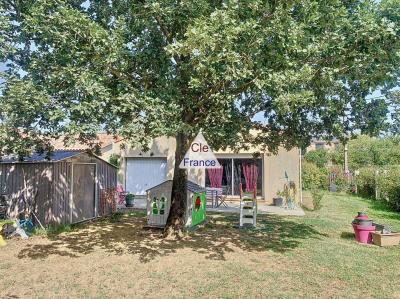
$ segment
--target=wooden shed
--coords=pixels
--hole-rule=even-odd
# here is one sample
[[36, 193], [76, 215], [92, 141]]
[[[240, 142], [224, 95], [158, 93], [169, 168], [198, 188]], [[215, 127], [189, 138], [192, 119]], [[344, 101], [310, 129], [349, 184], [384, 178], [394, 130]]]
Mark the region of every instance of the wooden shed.
[[[166, 223], [169, 213], [171, 202], [172, 184], [172, 180], [168, 180], [147, 190], [147, 222], [148, 226], [157, 227], [164, 227]], [[197, 184], [190, 181], [186, 182], [187, 201], [185, 215], [185, 226], [189, 228], [194, 226], [206, 220], [206, 192], [205, 188], [200, 186]]]
[[16, 218], [24, 209], [24, 198], [29, 202], [35, 202], [34, 210], [43, 224], [66, 224], [75, 223], [94, 218], [105, 212], [103, 202], [101, 206], [104, 211], [99, 211], [100, 205], [100, 195], [106, 190], [115, 190], [117, 183], [117, 171], [116, 167], [96, 156], [81, 151], [62, 150], [53, 152], [49, 160], [45, 155], [34, 154], [22, 161], [11, 159], [3, 159], [0, 163], [0, 194], [6, 198], [8, 205], [8, 218]]

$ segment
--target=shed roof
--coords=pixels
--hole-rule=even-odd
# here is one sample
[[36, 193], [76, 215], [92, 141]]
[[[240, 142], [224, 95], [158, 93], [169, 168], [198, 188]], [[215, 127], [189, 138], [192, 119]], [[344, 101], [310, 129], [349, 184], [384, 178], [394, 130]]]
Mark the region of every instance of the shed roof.
[[16, 157], [11, 157], [11, 156], [0, 158], [0, 164], [15, 163], [53, 163], [57, 162], [83, 154], [87, 154], [97, 159], [102, 161], [115, 168], [119, 168], [114, 165], [100, 157], [92, 153], [88, 153], [82, 150], [57, 150], [51, 153], [50, 159], [46, 158], [46, 153], [41, 154], [37, 153], [32, 153], [32, 156], [26, 157], [21, 161]]
[[78, 155], [82, 153], [82, 151], [72, 150], [57, 150], [53, 152], [52, 152], [49, 160], [46, 155], [46, 153], [38, 154], [40, 153], [33, 153], [31, 156], [25, 157], [22, 161], [17, 158], [19, 157], [13, 157], [11, 156], [3, 158], [0, 163], [10, 163], [31, 162], [31, 163], [38, 162], [55, 162], [69, 158]]

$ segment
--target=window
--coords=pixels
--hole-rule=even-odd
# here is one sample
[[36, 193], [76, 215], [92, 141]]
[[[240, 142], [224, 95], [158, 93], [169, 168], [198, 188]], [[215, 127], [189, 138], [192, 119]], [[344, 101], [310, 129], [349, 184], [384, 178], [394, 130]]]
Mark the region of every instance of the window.
[[[244, 165], [255, 165], [258, 172], [257, 179], [257, 196], [262, 196], [262, 188], [263, 166], [262, 159], [252, 159], [230, 158], [228, 159], [222, 158], [218, 160], [223, 168], [222, 184], [223, 188], [227, 190], [227, 195], [232, 195], [239, 196], [239, 186], [241, 182], [245, 192], [247, 188], [246, 183], [246, 177], [244, 171]], [[210, 187], [210, 180], [208, 176], [208, 172], [206, 170], [206, 176], [205, 181], [206, 187]]]

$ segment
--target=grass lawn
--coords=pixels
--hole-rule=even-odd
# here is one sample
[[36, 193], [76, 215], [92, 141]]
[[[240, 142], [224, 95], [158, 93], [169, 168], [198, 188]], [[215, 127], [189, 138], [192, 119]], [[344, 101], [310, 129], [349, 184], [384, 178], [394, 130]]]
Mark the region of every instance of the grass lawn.
[[159, 232], [141, 229], [145, 222], [144, 213], [127, 214], [118, 222], [100, 221], [87, 225], [77, 230], [45, 236], [36, 236], [28, 240], [10, 240], [6, 247], [0, 248], [0, 297], [42, 297], [46, 298], [63, 297], [116, 298], [122, 297], [141, 298], [186, 298], [190, 297], [219, 298], [303, 298], [400, 298], [399, 284], [400, 280], [400, 247], [385, 248], [358, 245], [353, 239], [350, 223], [358, 210], [367, 210], [371, 218], [379, 222], [388, 224], [400, 231], [400, 214], [388, 211], [383, 206], [370, 201], [344, 195], [327, 194], [323, 201], [323, 208], [319, 211], [306, 213], [306, 217], [281, 217], [269, 215], [259, 215], [257, 230], [239, 230], [232, 227], [238, 222], [238, 215], [214, 214], [209, 216], [210, 222], [203, 228], [191, 233], [185, 240], [178, 242], [161, 239]]

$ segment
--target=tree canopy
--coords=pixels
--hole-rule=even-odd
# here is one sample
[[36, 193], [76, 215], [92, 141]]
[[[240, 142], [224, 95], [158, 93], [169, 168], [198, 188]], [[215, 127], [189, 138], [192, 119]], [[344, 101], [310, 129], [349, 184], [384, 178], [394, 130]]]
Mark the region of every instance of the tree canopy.
[[[356, 138], [348, 142], [348, 152], [349, 166], [351, 170], [356, 170], [362, 167], [373, 166], [379, 166], [400, 165], [400, 141], [398, 137], [373, 138], [364, 135]], [[343, 165], [344, 161], [343, 146], [340, 144], [336, 150], [328, 154], [334, 164]]]
[[[375, 133], [383, 127], [381, 122], [369, 122], [371, 114], [387, 113], [381, 102], [367, 100], [367, 95], [377, 89], [390, 88], [398, 83], [399, 59], [399, 4], [397, 0], [375, 1], [348, 0], [310, 1], [203, 1], [118, 1], [8, 0], [2, 2], [0, 13], [1, 36], [0, 59], [10, 67], [2, 75], [5, 81], [2, 86], [0, 140], [2, 153], [24, 153], [33, 147], [43, 148], [49, 145], [49, 138], [63, 136], [67, 142], [74, 139], [91, 143], [99, 130], [104, 130], [145, 146], [150, 138], [162, 135], [175, 136], [180, 131], [192, 137], [201, 128], [214, 147], [241, 147], [253, 142], [275, 150], [280, 144], [289, 147], [307, 144], [312, 136], [344, 137], [360, 130]], [[259, 130], [256, 136], [248, 133], [252, 129]], [[260, 115], [266, 120], [261, 120], [255, 115]]]

